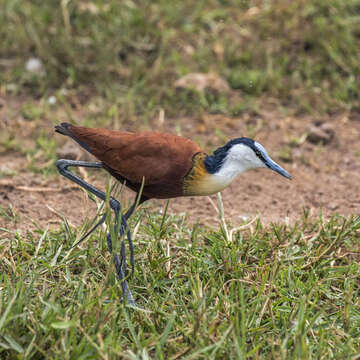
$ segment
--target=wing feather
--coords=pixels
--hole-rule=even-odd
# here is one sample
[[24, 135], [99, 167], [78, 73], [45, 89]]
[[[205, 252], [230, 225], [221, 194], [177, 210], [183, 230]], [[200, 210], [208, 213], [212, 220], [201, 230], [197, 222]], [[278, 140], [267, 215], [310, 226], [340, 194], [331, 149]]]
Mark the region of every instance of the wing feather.
[[179, 183], [191, 168], [193, 155], [202, 151], [200, 147], [189, 139], [170, 134], [153, 132], [135, 133], [114, 131], [103, 129], [98, 129], [70, 126], [69, 129], [75, 138], [86, 145], [91, 153], [101, 161], [114, 172], [125, 179], [135, 184], [142, 182], [143, 177], [145, 177], [145, 184], [148, 185]]

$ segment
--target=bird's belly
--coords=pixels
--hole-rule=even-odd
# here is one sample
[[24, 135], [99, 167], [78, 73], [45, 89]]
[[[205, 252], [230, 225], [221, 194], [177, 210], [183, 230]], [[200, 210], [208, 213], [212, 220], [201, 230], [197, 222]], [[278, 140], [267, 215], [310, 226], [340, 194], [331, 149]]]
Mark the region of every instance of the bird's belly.
[[184, 194], [187, 196], [202, 196], [211, 195], [221, 191], [228, 186], [229, 186], [233, 179], [225, 179], [212, 174], [208, 174], [200, 179], [189, 181], [184, 189]]

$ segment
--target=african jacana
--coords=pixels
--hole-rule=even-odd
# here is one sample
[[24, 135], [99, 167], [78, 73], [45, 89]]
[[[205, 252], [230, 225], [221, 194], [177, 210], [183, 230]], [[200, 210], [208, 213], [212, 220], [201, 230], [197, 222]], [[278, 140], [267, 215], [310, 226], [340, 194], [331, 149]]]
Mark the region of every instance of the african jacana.
[[[94, 187], [72, 173], [66, 168], [73, 166], [96, 168], [103, 168], [119, 181], [137, 193], [136, 200], [124, 216], [120, 214], [121, 210], [120, 203], [111, 197], [110, 204], [116, 215], [121, 217], [120, 236], [124, 233], [127, 226], [126, 222], [135, 209], [136, 205], [152, 198], [166, 199], [183, 196], [191, 196], [210, 195], [218, 192], [229, 186], [238, 175], [250, 169], [259, 168], [269, 168], [291, 180], [291, 175], [271, 159], [263, 146], [254, 140], [245, 137], [233, 139], [210, 155], [206, 154], [198, 145], [189, 139], [171, 134], [152, 132], [134, 133], [82, 127], [63, 123], [55, 127], [56, 132], [70, 137], [86, 150], [97, 158], [100, 162], [75, 161], [62, 159], [57, 161], [57, 166], [61, 174], [75, 182], [101, 199], [106, 200], [105, 193]], [[123, 240], [121, 250], [121, 260], [115, 254], [115, 263], [124, 293], [131, 305], [135, 303], [124, 277], [126, 272], [125, 245]], [[131, 252], [131, 264], [134, 269], [133, 256], [133, 249], [129, 230], [127, 234]], [[104, 215], [99, 223], [83, 237], [81, 241], [106, 219]], [[107, 237], [110, 253], [112, 249], [110, 233]], [[140, 190], [143, 185], [141, 195]]]

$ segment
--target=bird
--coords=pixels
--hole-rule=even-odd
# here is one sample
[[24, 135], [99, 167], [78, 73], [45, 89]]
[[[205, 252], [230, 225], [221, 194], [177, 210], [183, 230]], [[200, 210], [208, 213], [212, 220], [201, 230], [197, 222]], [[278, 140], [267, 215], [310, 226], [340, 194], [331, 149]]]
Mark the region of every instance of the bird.
[[[139, 205], [151, 199], [167, 199], [188, 196], [206, 196], [220, 192], [230, 185], [239, 175], [249, 170], [259, 168], [266, 168], [274, 171], [286, 178], [291, 179], [291, 175], [271, 158], [264, 147], [258, 142], [245, 136], [233, 139], [217, 149], [211, 154], [207, 154], [199, 145], [187, 138], [168, 133], [155, 132], [151, 131], [143, 132], [134, 132], [118, 131], [100, 128], [91, 128], [73, 125], [64, 122], [54, 127], [56, 132], [69, 137], [100, 161], [98, 162], [77, 161], [64, 159], [59, 159], [56, 164], [60, 174], [75, 182], [104, 201], [106, 200], [106, 194], [68, 170], [71, 166], [103, 169], [121, 183], [136, 193], [135, 201], [125, 214], [121, 214], [121, 204], [111, 196], [109, 202], [121, 224], [116, 224], [121, 236], [126, 232], [130, 248], [130, 261], [134, 272], [133, 247], [127, 221]], [[136, 305], [126, 280], [126, 273], [125, 244], [123, 240], [121, 248], [121, 259], [115, 253], [114, 258], [118, 276], [121, 282], [124, 295], [130, 305]], [[101, 219], [80, 241], [87, 237], [98, 226], [105, 221], [105, 214]], [[109, 232], [107, 239], [110, 252], [112, 252], [111, 236]]]

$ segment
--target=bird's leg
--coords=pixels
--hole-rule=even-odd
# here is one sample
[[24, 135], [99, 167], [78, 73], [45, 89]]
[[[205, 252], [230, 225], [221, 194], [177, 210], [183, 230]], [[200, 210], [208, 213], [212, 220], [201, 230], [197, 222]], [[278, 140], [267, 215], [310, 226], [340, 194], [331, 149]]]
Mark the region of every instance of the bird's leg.
[[[105, 202], [106, 198], [106, 194], [92, 185], [88, 183], [70, 171], [68, 167], [72, 166], [79, 167], [98, 168], [102, 168], [102, 162], [90, 162], [59, 159], [56, 164], [60, 174], [71, 180], [90, 192]], [[132, 256], [131, 262], [133, 269], [134, 264], [133, 255], [133, 246], [130, 233], [126, 222], [126, 218], [121, 215], [121, 206], [119, 202], [111, 196], [109, 199], [110, 206], [114, 211], [116, 218], [115, 231], [117, 231], [117, 224], [119, 216], [121, 217], [120, 236], [124, 234], [125, 229], [127, 229], [127, 233], [129, 244], [131, 244], [130, 252]], [[128, 303], [135, 306], [135, 303], [127, 282], [125, 276], [118, 254], [114, 254], [114, 261], [118, 277], [119, 277], [124, 295], [128, 299]], [[96, 225], [81, 240], [81, 241], [105, 221], [105, 214]], [[121, 245], [121, 256], [123, 260], [126, 256], [124, 239]], [[112, 254], [112, 246], [111, 237], [108, 233], [107, 240], [109, 250]], [[130, 216], [134, 209], [130, 208], [131, 211]], [[124, 264], [126, 268], [126, 260]]]
[[[134, 249], [133, 244], [129, 230], [127, 227], [127, 221], [133, 213], [137, 206], [147, 200], [149, 198], [142, 196], [138, 193], [136, 197], [134, 202], [128, 210], [121, 218], [122, 223], [120, 227], [120, 237], [122, 237], [127, 230], [127, 237], [129, 245], [130, 255], [131, 274], [133, 274], [135, 266], [134, 255]], [[114, 255], [114, 259], [116, 268], [119, 278], [124, 279], [127, 275], [126, 251], [125, 246], [124, 239], [121, 244], [121, 255], [120, 260], [117, 254]], [[127, 300], [129, 304], [135, 305], [135, 303], [126, 281], [121, 283], [124, 295], [128, 294], [127, 295]], [[111, 233], [110, 232], [107, 234], [107, 238], [108, 246], [111, 253], [112, 250]], [[115, 234], [117, 230], [117, 221], [114, 227]], [[118, 214], [116, 214], [116, 219], [118, 219]]]
[[[120, 235], [121, 237], [126, 229], [127, 224], [126, 223], [127, 221], [133, 213], [137, 206], [138, 206], [147, 200], [148, 200], [148, 198], [139, 192], [136, 196], [134, 203], [131, 206], [123, 216], [124, 220], [125, 218], [125, 223], [121, 226], [120, 231]], [[135, 266], [134, 255], [134, 249], [131, 237], [129, 231], [128, 232], [127, 237], [129, 245], [130, 255], [131, 272], [133, 275]], [[124, 257], [122, 252], [121, 262], [123, 265], [125, 274], [127, 273], [126, 266], [126, 257]]]
[[[124, 234], [125, 230], [128, 230], [127, 235], [128, 240], [129, 244], [130, 254], [130, 261], [132, 269], [132, 274], [134, 271], [134, 252], [133, 245], [130, 232], [127, 228], [127, 221], [133, 213], [137, 205], [138, 205], [147, 200], [147, 198], [145, 197], [141, 197], [140, 201], [137, 200], [139, 195], [138, 193], [134, 202], [125, 214], [122, 215], [122, 224], [120, 227], [120, 236], [121, 238]], [[110, 231], [107, 235], [107, 240], [110, 251], [112, 251], [112, 247], [111, 236]], [[116, 226], [117, 228], [117, 224], [116, 222], [114, 229], [115, 234], [117, 231]], [[103, 218], [98, 221], [100, 222], [104, 219]], [[122, 257], [121, 262], [122, 263], [124, 259]], [[98, 227], [98, 224], [94, 225]]]
[[56, 165], [60, 174], [67, 178], [76, 183], [93, 194], [99, 198], [104, 201], [106, 200], [106, 194], [92, 185], [88, 183], [67, 169], [71, 166], [77, 167], [100, 168], [102, 168], [102, 163], [100, 162], [74, 161], [76, 160], [59, 159], [56, 163]]
[[[119, 258], [118, 254], [114, 254], [114, 261], [116, 269], [117, 274], [121, 282], [122, 289], [124, 298], [127, 298], [127, 303], [133, 306], [136, 306], [135, 302], [126, 280], [127, 273], [126, 254], [125, 242], [126, 241], [122, 240], [121, 245], [121, 257]], [[130, 260], [132, 268], [132, 274], [134, 271], [134, 254], [133, 245], [130, 232], [125, 219], [123, 215], [121, 217], [120, 236], [121, 238], [126, 230], [129, 244], [130, 252]], [[116, 222], [114, 226], [114, 231], [115, 235], [118, 230], [119, 209], [114, 210], [116, 218]], [[112, 252], [112, 247], [111, 232], [108, 232], [107, 236], [107, 240], [109, 251]]]
[[[67, 169], [70, 166], [82, 167], [97, 168], [102, 168], [102, 162], [97, 162], [75, 161], [73, 160], [59, 159], [56, 164], [58, 169], [61, 174], [90, 192], [99, 198], [104, 201], [106, 200], [106, 194], [92, 185], [88, 183]], [[85, 238], [89, 236], [94, 230], [104, 222], [106, 218], [106, 214], [104, 214], [98, 223], [73, 246], [75, 246], [82, 242]], [[116, 208], [120, 208], [120, 203], [116, 200], [110, 196], [110, 207], [115, 211]]]

